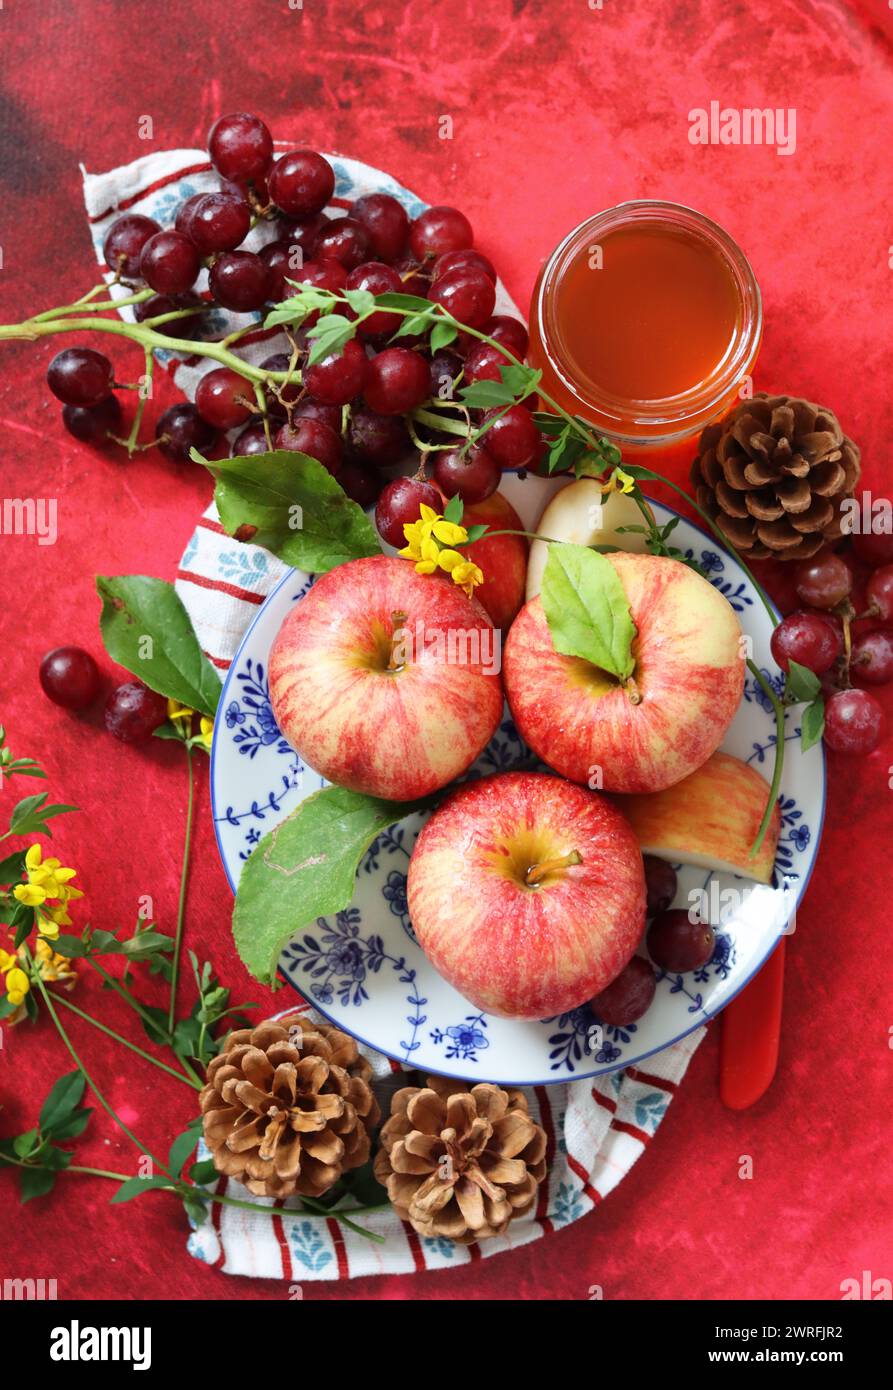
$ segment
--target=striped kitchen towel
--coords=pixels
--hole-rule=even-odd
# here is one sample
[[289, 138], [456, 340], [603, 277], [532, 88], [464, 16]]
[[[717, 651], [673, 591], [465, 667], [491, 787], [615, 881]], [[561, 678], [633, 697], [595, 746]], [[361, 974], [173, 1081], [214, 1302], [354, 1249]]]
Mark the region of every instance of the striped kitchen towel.
[[[469, 1246], [419, 1236], [389, 1208], [362, 1216], [362, 1225], [384, 1238], [381, 1244], [365, 1239], [331, 1217], [274, 1215], [213, 1203], [207, 1219], [190, 1234], [187, 1248], [196, 1257], [227, 1273], [300, 1282], [453, 1267], [514, 1249], [571, 1223], [593, 1210], [620, 1182], [653, 1138], [706, 1030], [702, 1027], [648, 1060], [647, 1069], [632, 1067], [600, 1077], [525, 1089], [532, 1116], [546, 1129], [548, 1170], [533, 1211], [513, 1222], [504, 1236]], [[248, 624], [286, 568], [261, 547], [236, 543], [224, 533], [212, 503], [201, 517], [181, 559], [175, 583], [205, 651], [222, 676], [229, 667]], [[105, 231], [120, 211], [135, 210], [170, 226], [179, 204], [192, 194], [218, 186], [204, 151], [181, 150], [153, 154], [103, 175], [84, 174], [85, 203], [99, 263]], [[356, 161], [328, 155], [336, 171], [336, 206], [343, 211], [353, 199], [369, 191], [391, 191], [414, 217], [425, 205], [389, 176]], [[381, 1053], [359, 1047], [371, 1063], [384, 1115], [405, 1068]], [[192, 398], [201, 375], [213, 365], [199, 356], [166, 357], [164, 367], [184, 394]], [[266, 331], [258, 324], [237, 347], [253, 363], [286, 345], [278, 330]], [[211, 331], [218, 338], [250, 323], [250, 317], [214, 309]], [[262, 1208], [273, 1203], [252, 1197], [239, 1183], [221, 1177], [212, 1191]], [[500, 285], [497, 312], [519, 313]], [[250, 234], [249, 247], [272, 234], [260, 227]], [[289, 1009], [321, 1022], [306, 1003]]]

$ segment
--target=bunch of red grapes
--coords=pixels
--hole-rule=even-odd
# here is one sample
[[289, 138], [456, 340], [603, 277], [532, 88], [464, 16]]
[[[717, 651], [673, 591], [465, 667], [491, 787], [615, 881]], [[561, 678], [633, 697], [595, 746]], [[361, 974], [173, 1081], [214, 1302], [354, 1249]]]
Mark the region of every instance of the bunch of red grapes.
[[893, 576], [893, 535], [868, 532], [852, 536], [852, 558], [863, 575], [865, 602], [857, 632], [852, 637], [848, 661], [845, 656], [845, 612], [855, 612], [850, 602], [857, 584], [856, 571], [848, 556], [829, 549], [796, 566], [794, 579], [797, 595], [802, 607], [786, 616], [773, 632], [771, 651], [780, 668], [787, 672], [791, 659], [820, 677], [825, 696], [825, 742], [837, 752], [867, 755], [877, 747], [883, 735], [884, 719], [881, 703], [863, 686], [881, 686], [893, 681]]
[[[272, 136], [259, 117], [241, 113], [222, 116], [209, 131], [209, 156], [222, 181], [218, 191], [193, 195], [180, 206], [172, 229], [139, 214], [124, 214], [111, 225], [104, 242], [104, 261], [123, 281], [156, 293], [134, 307], [140, 322], [180, 309], [212, 304], [242, 313], [261, 310], [298, 293], [289, 280], [334, 291], [402, 292], [424, 297], [448, 310], [458, 321], [493, 338], [519, 360], [527, 353], [527, 331], [518, 319], [494, 314], [497, 274], [489, 259], [473, 248], [473, 228], [460, 210], [433, 206], [412, 221], [397, 198], [377, 192], [357, 199], [344, 217], [324, 215], [335, 189], [335, 171], [318, 152], [299, 148], [274, 159]], [[432, 353], [426, 339], [404, 336], [392, 343], [401, 317], [382, 311], [364, 320], [353, 341], [302, 372], [302, 380], [266, 386], [261, 412], [250, 382], [229, 366], [216, 367], [201, 378], [194, 402], [173, 405], [157, 422], [156, 443], [170, 460], [187, 462], [191, 449], [213, 450], [221, 432], [241, 430], [232, 443], [232, 455], [260, 453], [273, 448], [303, 452], [323, 463], [353, 499], [367, 508], [378, 503], [376, 518], [385, 540], [402, 546], [404, 521], [417, 520], [419, 499], [436, 506], [456, 493], [471, 504], [495, 492], [503, 468], [527, 467], [539, 457], [542, 441], [529, 409], [513, 405], [486, 434], [486, 447], [437, 449], [433, 475], [439, 494], [429, 485], [387, 487], [386, 467], [405, 463], [413, 450], [404, 417], [430, 400], [449, 397], [453, 383], [500, 379], [499, 368], [509, 363], [499, 348], [463, 334], [446, 349]], [[113, 436], [121, 417], [112, 364], [101, 352], [79, 347], [60, 352], [49, 365], [48, 386], [64, 404], [63, 423], [81, 441], [98, 444]], [[257, 251], [240, 249], [255, 220], [273, 226], [277, 236]], [[278, 352], [259, 365], [266, 372], [288, 372], [293, 357]], [[296, 335], [298, 369], [306, 359], [310, 317]], [[163, 330], [175, 333], [195, 331], [196, 318], [182, 318]], [[208, 270], [208, 295], [197, 297], [194, 285], [203, 266]], [[449, 443], [452, 436], [427, 429], [425, 443]]]

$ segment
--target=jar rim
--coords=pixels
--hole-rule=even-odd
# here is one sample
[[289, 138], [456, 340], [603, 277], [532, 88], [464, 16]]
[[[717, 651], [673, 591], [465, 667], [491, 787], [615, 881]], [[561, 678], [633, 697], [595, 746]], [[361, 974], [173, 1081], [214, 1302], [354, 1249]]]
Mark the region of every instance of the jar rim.
[[[692, 419], [709, 419], [725, 404], [734, 386], [746, 376], [761, 340], [763, 321], [761, 292], [747, 257], [728, 232], [711, 218], [683, 204], [655, 199], [625, 201], [586, 218], [564, 237], [545, 263], [539, 281], [535, 306], [539, 320], [543, 344], [552, 368], [568, 392], [609, 422], [608, 428], [615, 437], [641, 443], [642, 434], [624, 435], [621, 424], [657, 429], [662, 444], [690, 434]], [[584, 385], [569, 373], [561, 352], [561, 337], [552, 290], [563, 269], [593, 233], [603, 234], [636, 222], [670, 226], [697, 235], [719, 253], [733, 278], [741, 301], [742, 318], [728, 352], [706, 378], [680, 394], [660, 399], [625, 398], [600, 389], [590, 382]]]

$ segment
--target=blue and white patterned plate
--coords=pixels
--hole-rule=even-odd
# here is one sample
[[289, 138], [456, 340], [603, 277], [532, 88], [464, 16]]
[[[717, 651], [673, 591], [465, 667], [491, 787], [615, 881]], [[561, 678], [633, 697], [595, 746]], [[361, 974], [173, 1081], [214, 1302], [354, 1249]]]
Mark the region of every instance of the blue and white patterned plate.
[[[704, 888], [712, 897], [718, 947], [708, 966], [685, 975], [660, 975], [654, 1004], [636, 1025], [599, 1030], [587, 1007], [540, 1022], [510, 1021], [482, 1014], [441, 978], [417, 944], [406, 908], [406, 877], [410, 854], [423, 817], [412, 815], [380, 836], [361, 864], [351, 906], [298, 932], [279, 960], [283, 978], [337, 1024], [367, 1044], [403, 1062], [448, 1075], [529, 1086], [596, 1075], [634, 1064], [669, 1045], [720, 1011], [764, 963], [795, 912], [817, 854], [824, 812], [825, 774], [821, 745], [802, 753], [797, 707], [787, 712], [785, 765], [780, 798], [783, 824], [772, 886], [753, 885], [734, 876], [681, 867], [677, 905], [688, 905], [690, 890]], [[266, 672], [271, 644], [290, 608], [306, 594], [312, 580], [294, 570], [270, 593], [247, 632], [224, 684], [212, 755], [212, 806], [220, 853], [232, 887], [257, 842], [325, 781], [303, 765], [278, 731], [269, 702]], [[771, 622], [738, 562], [689, 521], [680, 518], [672, 540], [698, 560], [735, 609], [753, 644], [754, 660], [777, 686], [781, 679], [770, 654]], [[748, 676], [742, 703], [722, 747], [770, 776], [776, 732], [770, 705], [753, 678]], [[501, 488], [532, 530], [548, 498], [564, 481], [508, 475]], [[475, 768], [481, 775], [511, 768], [526, 752], [507, 717]], [[659, 523], [674, 514], [654, 504]]]

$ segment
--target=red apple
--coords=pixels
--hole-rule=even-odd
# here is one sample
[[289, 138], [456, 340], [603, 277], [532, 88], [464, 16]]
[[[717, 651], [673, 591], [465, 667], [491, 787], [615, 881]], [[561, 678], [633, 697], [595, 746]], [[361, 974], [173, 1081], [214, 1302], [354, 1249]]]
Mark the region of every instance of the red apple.
[[645, 917], [645, 886], [641, 852], [628, 821], [604, 798], [553, 776], [527, 772], [499, 774], [463, 785], [429, 818], [414, 847], [408, 874], [408, 908], [420, 944], [442, 976], [478, 1009], [507, 1018], [540, 1019], [573, 1009], [601, 991], [626, 966], [643, 934]]
[[621, 578], [635, 626], [633, 691], [585, 660], [556, 653], [539, 596], [527, 603], [513, 624], [504, 651], [503, 675], [510, 708], [521, 737], [549, 766], [575, 782], [614, 792], [651, 792], [670, 787], [702, 765], [719, 746], [741, 702], [745, 667], [740, 625], [732, 607], [718, 590], [688, 566], [669, 558], [639, 554], [611, 553], [607, 557]]
[[411, 800], [437, 790], [468, 769], [492, 737], [504, 712], [497, 636], [485, 612], [446, 577], [417, 574], [409, 561], [382, 555], [343, 563], [318, 579], [307, 596], [290, 611], [272, 646], [269, 669], [272, 708], [281, 731], [306, 764], [340, 786], [395, 801]]
[[[485, 536], [467, 548], [465, 554], [479, 566], [484, 575], [484, 583], [475, 590], [475, 596], [481, 603], [496, 627], [506, 635], [524, 600], [528, 555], [528, 540], [525, 536], [501, 535], [492, 537]], [[462, 522], [466, 527], [484, 523], [494, 531], [523, 530], [523, 525], [514, 508], [501, 493], [497, 492], [482, 502], [465, 507]]]

